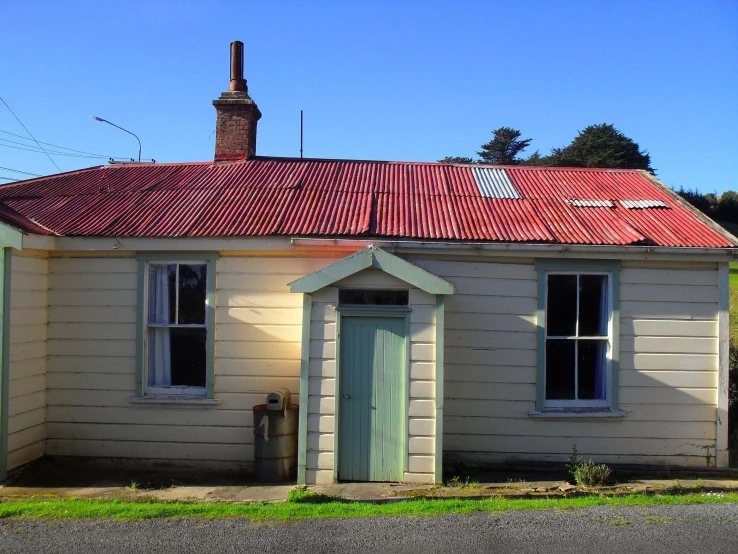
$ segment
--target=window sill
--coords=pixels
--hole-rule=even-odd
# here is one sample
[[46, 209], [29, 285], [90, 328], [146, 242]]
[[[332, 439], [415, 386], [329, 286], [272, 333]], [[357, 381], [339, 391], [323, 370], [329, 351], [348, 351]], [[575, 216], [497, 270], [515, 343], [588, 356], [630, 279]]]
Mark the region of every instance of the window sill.
[[597, 408], [563, 408], [555, 409], [549, 408], [541, 411], [535, 410], [529, 410], [529, 417], [534, 418], [549, 419], [621, 419], [625, 417], [626, 412], [622, 410], [616, 410]]
[[166, 404], [189, 405], [203, 405], [207, 406], [218, 405], [221, 403], [221, 399], [214, 399], [198, 396], [155, 395], [140, 397], [133, 396], [128, 399], [128, 402], [134, 404]]

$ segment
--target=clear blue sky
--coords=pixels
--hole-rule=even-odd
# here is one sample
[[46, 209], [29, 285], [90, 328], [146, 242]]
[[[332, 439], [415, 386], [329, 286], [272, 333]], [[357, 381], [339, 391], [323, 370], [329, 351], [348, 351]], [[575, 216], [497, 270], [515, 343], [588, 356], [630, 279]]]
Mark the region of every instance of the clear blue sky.
[[[228, 85], [229, 41], [239, 39], [245, 43], [245, 69], [251, 94], [263, 113], [258, 132], [258, 155], [299, 156], [299, 109], [305, 109], [305, 156], [310, 157], [434, 161], [447, 155], [472, 156], [497, 126], [513, 126], [534, 139], [529, 152], [567, 145], [580, 129], [595, 123], [610, 122], [652, 154], [652, 164], [665, 184], [718, 192], [738, 188], [738, 1], [503, 1], [181, 2], [51, 2], [0, 0], [0, 94], [40, 141], [105, 155], [134, 157], [138, 151], [134, 138], [88, 117], [93, 113], [134, 131], [142, 138], [144, 157], [164, 161], [210, 160], [213, 156], [215, 112], [211, 103]], [[40, 174], [57, 171], [44, 155], [8, 148], [15, 144], [0, 141], [0, 166]], [[99, 164], [97, 160], [53, 156], [62, 171]], [[0, 103], [0, 129], [24, 136], [25, 131]], [[1, 139], [27, 142], [1, 132]], [[1, 169], [0, 176], [20, 176]]]

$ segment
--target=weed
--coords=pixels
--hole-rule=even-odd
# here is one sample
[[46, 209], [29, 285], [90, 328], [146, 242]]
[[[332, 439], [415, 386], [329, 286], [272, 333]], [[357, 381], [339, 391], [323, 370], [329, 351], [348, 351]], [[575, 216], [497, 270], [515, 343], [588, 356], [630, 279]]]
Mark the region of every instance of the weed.
[[605, 485], [610, 481], [612, 473], [611, 468], [605, 464], [598, 464], [590, 460], [579, 465], [574, 472], [574, 478], [577, 485], [591, 487]]
[[572, 444], [572, 453], [569, 458], [566, 464], [566, 468], [568, 472], [570, 482], [576, 482], [576, 478], [575, 473], [578, 467], [584, 463], [584, 459], [579, 455], [576, 444]]
[[697, 489], [698, 490], [703, 488], [704, 487], [702, 478], [698, 478], [697, 482], [692, 486], [693, 489]]
[[139, 484], [134, 480], [131, 480], [129, 487], [130, 489], [135, 491], [136, 490], [139, 488]]
[[339, 501], [338, 499], [324, 494], [316, 493], [304, 487], [298, 487], [289, 491], [287, 501], [290, 503], [315, 504], [319, 504]]
[[616, 526], [622, 526], [629, 525], [631, 521], [620, 519], [616, 520], [612, 520], [609, 525]]
[[526, 485], [526, 480], [524, 479], [516, 479], [508, 478], [507, 483], [510, 484]]
[[446, 486], [450, 488], [471, 489], [475, 489], [479, 487], [479, 483], [476, 481], [471, 481], [469, 476], [463, 478], [459, 476], [454, 476], [446, 482]]
[[610, 467], [605, 464], [597, 464], [591, 460], [585, 461], [579, 454], [577, 450], [576, 444], [573, 444], [572, 453], [565, 466], [569, 472], [570, 480], [580, 486], [586, 486], [591, 487], [604, 485], [610, 482], [612, 475], [612, 471]]
[[668, 517], [649, 516], [645, 517], [644, 516], [644, 521], [655, 524], [665, 524], [673, 522], [673, 518]]

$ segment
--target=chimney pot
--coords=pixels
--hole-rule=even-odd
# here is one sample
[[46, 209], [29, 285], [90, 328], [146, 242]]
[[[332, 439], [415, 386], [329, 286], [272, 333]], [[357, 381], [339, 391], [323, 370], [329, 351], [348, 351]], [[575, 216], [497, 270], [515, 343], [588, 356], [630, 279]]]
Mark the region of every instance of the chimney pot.
[[247, 92], [247, 86], [246, 81], [243, 76], [244, 74], [244, 63], [243, 50], [244, 46], [241, 41], [233, 41], [231, 44], [231, 56], [230, 60], [231, 64], [231, 73], [230, 78], [229, 91], [240, 91]]
[[216, 128], [215, 162], [224, 162], [244, 160], [256, 155], [256, 138], [257, 122], [261, 117], [261, 113], [253, 100], [249, 97], [246, 81], [243, 77], [243, 43], [239, 41], [232, 41], [230, 51], [230, 63], [231, 77], [228, 91], [222, 93], [220, 97], [212, 102], [217, 111]]

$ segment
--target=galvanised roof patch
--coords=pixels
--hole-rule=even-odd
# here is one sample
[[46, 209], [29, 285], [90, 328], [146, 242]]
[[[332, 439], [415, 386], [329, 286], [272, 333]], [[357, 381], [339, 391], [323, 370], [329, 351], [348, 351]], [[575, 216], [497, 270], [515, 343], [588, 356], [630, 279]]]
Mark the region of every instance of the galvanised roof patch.
[[610, 208], [614, 207], [613, 201], [607, 200], [592, 200], [572, 199], [568, 199], [567, 202], [571, 205], [575, 207], [605, 207]]
[[521, 195], [510, 180], [505, 169], [500, 168], [480, 167], [473, 167], [472, 170], [474, 178], [482, 196], [489, 198], [510, 199], [520, 199]]
[[619, 200], [620, 204], [627, 209], [637, 209], [660, 208], [670, 208], [667, 204], [660, 200]]

